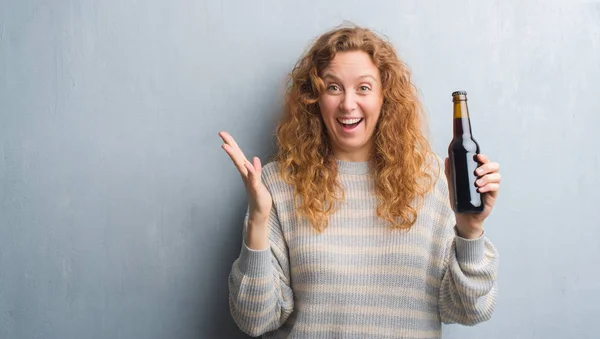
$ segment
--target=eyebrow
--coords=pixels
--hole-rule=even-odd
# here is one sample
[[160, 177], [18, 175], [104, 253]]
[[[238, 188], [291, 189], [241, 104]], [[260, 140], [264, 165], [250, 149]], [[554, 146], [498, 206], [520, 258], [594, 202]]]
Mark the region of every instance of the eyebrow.
[[[324, 79], [329, 78], [331, 78], [337, 81], [340, 81], [340, 79], [336, 76], [330, 73], [325, 73], [322, 78]], [[359, 76], [358, 79], [370, 78], [374, 80], [375, 81], [377, 81], [377, 79], [373, 76], [369, 74], [364, 74], [366, 75]]]

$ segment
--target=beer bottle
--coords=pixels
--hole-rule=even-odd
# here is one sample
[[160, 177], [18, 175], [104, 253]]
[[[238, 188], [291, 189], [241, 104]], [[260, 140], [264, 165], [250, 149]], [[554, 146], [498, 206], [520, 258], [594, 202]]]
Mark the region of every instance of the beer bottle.
[[467, 93], [464, 91], [456, 91], [452, 93], [453, 103], [453, 138], [448, 148], [451, 174], [451, 201], [453, 209], [457, 213], [479, 213], [483, 211], [484, 205], [481, 193], [477, 191], [477, 187], [475, 181], [479, 178], [474, 172], [480, 164], [477, 159], [480, 149], [472, 134], [470, 120], [467, 103]]

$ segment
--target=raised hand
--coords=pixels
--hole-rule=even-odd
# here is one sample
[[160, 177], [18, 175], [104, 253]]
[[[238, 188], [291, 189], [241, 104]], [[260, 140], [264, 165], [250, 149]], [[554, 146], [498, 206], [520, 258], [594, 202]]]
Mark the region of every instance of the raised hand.
[[248, 199], [250, 212], [249, 217], [251, 222], [264, 223], [268, 220], [269, 214], [272, 207], [272, 198], [266, 187], [262, 182], [261, 177], [262, 166], [259, 157], [254, 157], [251, 163], [245, 156], [242, 151], [233, 138], [229, 133], [223, 131], [218, 134], [224, 141], [222, 147], [227, 153], [238, 170], [246, 188]]

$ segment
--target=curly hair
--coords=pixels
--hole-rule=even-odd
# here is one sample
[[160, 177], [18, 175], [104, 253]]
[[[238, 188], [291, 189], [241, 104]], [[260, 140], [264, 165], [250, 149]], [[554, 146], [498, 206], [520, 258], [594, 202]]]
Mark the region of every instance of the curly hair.
[[346, 27], [341, 26], [321, 35], [297, 62], [290, 75], [285, 97], [285, 112], [276, 129], [277, 149], [274, 159], [278, 164], [283, 180], [294, 187], [298, 214], [307, 218], [317, 231], [322, 232], [328, 225], [328, 218], [336, 209], [345, 196], [337, 177], [337, 163], [330, 146], [325, 125], [320, 113], [318, 102], [320, 96], [325, 90], [324, 81], [319, 77], [338, 52], [353, 51], [365, 51], [380, 71], [383, 90], [383, 103], [373, 137], [374, 144], [369, 163], [375, 182], [375, 192], [378, 201], [377, 216], [390, 222], [391, 228], [410, 228], [416, 221], [418, 207], [424, 196], [434, 183], [435, 171], [430, 171], [427, 163], [432, 153], [431, 148], [421, 129], [422, 125], [423, 111], [415, 86], [411, 83], [411, 73], [408, 67], [397, 55], [392, 45], [368, 29], [356, 26]]

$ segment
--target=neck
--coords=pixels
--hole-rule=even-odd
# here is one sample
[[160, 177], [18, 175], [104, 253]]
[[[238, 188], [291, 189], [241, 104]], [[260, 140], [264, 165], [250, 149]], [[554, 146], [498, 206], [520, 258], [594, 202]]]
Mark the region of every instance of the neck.
[[340, 149], [334, 148], [333, 153], [334, 157], [338, 160], [349, 162], [366, 162], [370, 161], [372, 152], [371, 153], [372, 147], [372, 143], [368, 143], [368, 144], [364, 146], [357, 150], [348, 151]]
[[370, 173], [370, 164], [371, 163], [367, 162], [347, 161], [336, 159], [337, 167], [338, 172], [341, 173], [355, 175], [366, 175]]

